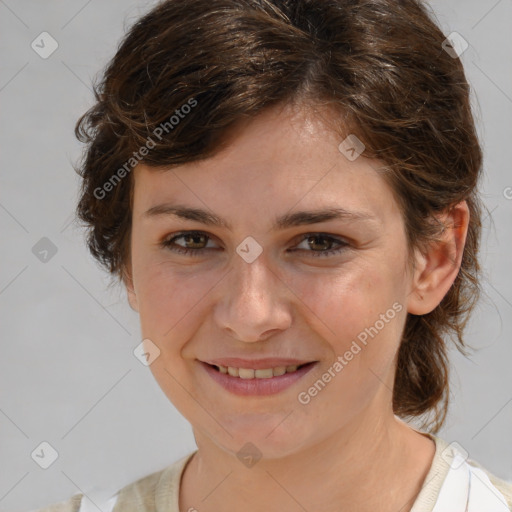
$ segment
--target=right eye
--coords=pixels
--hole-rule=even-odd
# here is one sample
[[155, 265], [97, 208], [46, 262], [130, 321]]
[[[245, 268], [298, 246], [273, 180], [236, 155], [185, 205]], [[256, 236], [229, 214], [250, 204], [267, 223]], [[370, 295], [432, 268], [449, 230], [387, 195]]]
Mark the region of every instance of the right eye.
[[175, 243], [176, 240], [183, 239], [187, 243], [198, 245], [203, 245], [207, 243], [207, 241], [211, 239], [210, 236], [203, 232], [199, 231], [186, 231], [174, 235], [170, 238], [165, 239], [161, 244], [166, 249], [182, 254], [196, 256], [200, 255], [207, 247], [183, 247]]

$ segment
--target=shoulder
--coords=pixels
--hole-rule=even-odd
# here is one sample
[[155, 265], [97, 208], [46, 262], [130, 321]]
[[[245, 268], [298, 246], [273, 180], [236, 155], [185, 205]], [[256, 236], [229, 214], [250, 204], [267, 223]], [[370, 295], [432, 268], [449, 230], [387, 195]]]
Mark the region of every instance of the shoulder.
[[436, 449], [432, 463], [421, 490], [410, 512], [424, 512], [469, 511], [484, 510], [488, 512], [512, 512], [512, 483], [498, 477], [474, 460], [468, 457], [467, 452], [456, 442], [448, 443], [442, 438], [426, 432], [418, 431], [435, 441]]
[[467, 459], [467, 462], [470, 467], [472, 474], [476, 476], [483, 484], [493, 492], [492, 486], [493, 487], [502, 494], [507, 504], [508, 510], [512, 511], [512, 481], [507, 481], [495, 475], [488, 470], [476, 461], [472, 459]]
[[32, 512], [79, 512], [83, 495], [81, 493], [74, 495], [70, 498], [64, 501], [59, 502], [40, 509], [29, 511]]
[[474, 459], [468, 457], [467, 452], [456, 443], [448, 443], [443, 439], [436, 437], [436, 447], [439, 452], [435, 458], [435, 469], [444, 476], [438, 490], [438, 501], [442, 503], [451, 502], [457, 493], [461, 493], [469, 503], [469, 511], [473, 507], [479, 508], [484, 507], [489, 511], [508, 512], [512, 511], [512, 483], [498, 477]]
[[177, 506], [179, 498], [179, 487], [182, 473], [187, 463], [196, 452], [192, 452], [163, 469], [152, 473], [128, 484], [107, 499], [98, 500], [87, 494], [82, 493], [74, 495], [67, 500], [39, 509], [29, 512], [99, 512], [128, 512], [135, 511], [140, 512], [144, 511], [165, 510], [169, 512], [179, 512]]
[[112, 512], [122, 512], [136, 510], [137, 512], [142, 511], [154, 512], [154, 510], [165, 510], [169, 512], [179, 512], [178, 504], [179, 500], [179, 492], [181, 477], [186, 466], [196, 452], [195, 451], [183, 457], [164, 469], [150, 474], [131, 483], [122, 488], [117, 494], [117, 500]]

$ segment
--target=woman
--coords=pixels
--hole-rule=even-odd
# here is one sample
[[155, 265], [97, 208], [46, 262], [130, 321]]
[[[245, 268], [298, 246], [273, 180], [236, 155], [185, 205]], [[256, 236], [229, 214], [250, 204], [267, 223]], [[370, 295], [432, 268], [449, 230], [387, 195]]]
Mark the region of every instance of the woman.
[[[131, 28], [97, 87], [96, 103], [77, 124], [77, 136], [88, 145], [80, 170], [83, 183], [78, 215], [89, 226], [89, 250], [126, 287], [129, 303], [140, 315], [143, 357], [167, 397], [191, 423], [198, 449], [163, 470], [131, 483], [99, 508], [104, 511], [344, 511], [511, 511], [512, 484], [501, 480], [467, 456], [462, 447], [437, 437], [448, 408], [448, 338], [464, 353], [463, 329], [478, 296], [480, 207], [477, 187], [483, 161], [469, 102], [469, 86], [456, 53], [420, 1], [370, 0], [168, 0], [158, 5]], [[85, 511], [89, 502], [78, 495], [50, 510]], [[421, 431], [403, 421], [423, 418]]]

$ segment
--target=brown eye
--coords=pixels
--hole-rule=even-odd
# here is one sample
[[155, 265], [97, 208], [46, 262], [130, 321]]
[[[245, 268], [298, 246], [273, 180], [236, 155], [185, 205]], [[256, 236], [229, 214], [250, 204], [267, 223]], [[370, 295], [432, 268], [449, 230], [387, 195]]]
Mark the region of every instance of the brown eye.
[[[340, 253], [348, 247], [349, 243], [344, 240], [322, 233], [308, 233], [302, 237], [300, 244], [305, 244], [305, 248], [294, 249], [292, 252], [299, 251], [305, 252], [315, 257], [335, 255]], [[162, 242], [162, 246], [174, 252], [187, 255], [199, 255], [206, 250], [211, 248], [205, 247], [212, 238], [205, 233], [198, 231], [189, 231], [180, 233]], [[183, 240], [186, 247], [176, 243], [179, 238]]]
[[[211, 238], [206, 234], [198, 231], [190, 231], [188, 232], [183, 232], [176, 235], [169, 239], [163, 241], [162, 246], [174, 252], [185, 254], [198, 255], [206, 249], [207, 249], [206, 245]], [[174, 242], [179, 239], [183, 239], [185, 243], [188, 247], [184, 247]]]
[[[304, 235], [301, 244], [305, 242], [308, 249], [297, 249], [300, 251], [308, 252], [313, 256], [327, 256], [340, 253], [349, 245], [346, 241], [323, 233], [309, 233]], [[333, 245], [337, 248], [332, 249]]]

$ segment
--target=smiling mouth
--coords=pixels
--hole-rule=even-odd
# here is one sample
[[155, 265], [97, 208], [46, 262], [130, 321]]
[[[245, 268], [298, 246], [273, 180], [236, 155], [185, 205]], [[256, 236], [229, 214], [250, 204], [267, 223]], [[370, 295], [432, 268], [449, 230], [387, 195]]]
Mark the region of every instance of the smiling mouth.
[[284, 374], [293, 373], [302, 368], [313, 365], [316, 361], [311, 362], [298, 365], [281, 366], [263, 369], [239, 368], [228, 366], [216, 365], [205, 363], [209, 366], [221, 374], [225, 374], [236, 378], [245, 379], [267, 379], [284, 375]]

